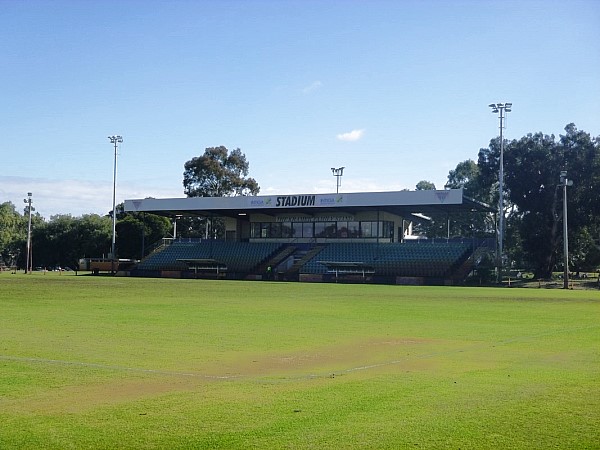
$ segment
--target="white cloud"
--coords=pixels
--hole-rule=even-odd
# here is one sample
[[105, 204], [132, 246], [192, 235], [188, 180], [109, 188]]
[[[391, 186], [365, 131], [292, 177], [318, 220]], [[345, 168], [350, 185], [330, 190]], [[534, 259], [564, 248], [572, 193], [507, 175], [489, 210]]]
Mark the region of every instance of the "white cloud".
[[317, 80], [302, 89], [302, 93], [305, 94], [309, 94], [321, 88], [323, 85], [321, 81]]
[[366, 130], [362, 129], [357, 129], [349, 132], [343, 133], [336, 136], [338, 140], [347, 142], [351, 142], [356, 141], [362, 138]]

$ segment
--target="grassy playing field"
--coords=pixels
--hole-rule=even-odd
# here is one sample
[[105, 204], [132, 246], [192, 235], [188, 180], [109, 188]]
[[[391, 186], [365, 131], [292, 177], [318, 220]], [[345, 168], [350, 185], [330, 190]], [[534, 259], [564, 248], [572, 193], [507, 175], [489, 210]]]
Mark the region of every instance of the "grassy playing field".
[[313, 449], [378, 448], [465, 449], [600, 448], [600, 292], [594, 291], [417, 287], [117, 278], [34, 273], [30, 275], [2, 273], [0, 277], [0, 448], [162, 448]]

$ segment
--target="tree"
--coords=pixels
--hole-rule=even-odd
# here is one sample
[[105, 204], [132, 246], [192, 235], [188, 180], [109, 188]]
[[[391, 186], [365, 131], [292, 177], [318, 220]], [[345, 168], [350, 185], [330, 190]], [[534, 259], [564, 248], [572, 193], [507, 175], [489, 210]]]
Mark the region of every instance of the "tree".
[[[540, 132], [528, 135], [505, 146], [505, 176], [507, 223], [506, 244], [509, 253], [514, 260], [521, 248], [523, 259], [529, 263], [538, 277], [548, 277], [556, 267], [562, 250], [562, 193], [559, 184], [560, 171], [567, 170], [569, 178], [574, 181], [573, 187], [569, 187], [569, 236], [573, 238], [573, 250], [580, 261], [590, 261], [586, 254], [595, 252], [586, 234], [592, 236], [600, 227], [600, 213], [596, 193], [600, 191], [600, 140], [577, 130], [574, 124], [569, 124], [565, 129], [567, 133], [557, 142], [554, 135], [545, 135]], [[483, 185], [497, 186], [497, 179], [499, 155], [499, 140], [495, 139], [490, 144], [489, 149], [480, 149], [478, 163]]]
[[112, 228], [112, 222], [110, 218], [92, 214], [83, 216], [79, 218], [66, 214], [52, 216], [48, 222], [37, 223], [33, 232], [33, 260], [35, 266], [48, 267], [77, 267], [79, 259], [85, 257], [98, 257], [109, 252], [110, 247]]
[[[207, 148], [202, 156], [193, 158], [185, 163], [183, 184], [185, 189], [185, 194], [189, 197], [211, 197], [257, 195], [260, 190], [258, 183], [252, 178], [248, 177], [249, 169], [249, 164], [245, 156], [239, 148], [229, 152], [225, 146]], [[224, 223], [221, 219], [195, 218], [185, 218], [181, 220], [183, 236], [200, 236], [208, 234], [213, 237], [222, 237], [225, 233]]]
[[564, 150], [565, 156], [565, 168], [569, 179], [573, 180], [573, 186], [568, 188], [568, 215], [570, 256], [573, 270], [595, 270], [600, 264], [600, 203], [597, 196], [600, 191], [600, 137], [592, 138], [589, 133], [578, 130], [572, 122], [565, 127], [566, 134], [560, 136], [560, 144]]
[[76, 229], [75, 220], [71, 215], [65, 214], [52, 216], [49, 222], [36, 226], [32, 232], [32, 257], [35, 266], [45, 267], [66, 266], [71, 266], [78, 260], [77, 256], [73, 257], [73, 253], [76, 243]]
[[[470, 237], [474, 235], [487, 236], [491, 230], [486, 215], [478, 214], [477, 216], [460, 213], [433, 213], [428, 216], [429, 220], [415, 225], [415, 231], [430, 238], [465, 237]], [[466, 195], [478, 200], [486, 190], [480, 186], [480, 175], [478, 166], [474, 161], [468, 160], [458, 164], [456, 168], [448, 173], [448, 181], [444, 187], [448, 189], [464, 189]], [[416, 191], [436, 189], [435, 184], [429, 181], [424, 180], [417, 182]]]
[[[46, 219], [37, 212], [36, 212], [31, 215], [31, 245], [30, 250], [32, 254], [31, 256], [30, 263], [33, 261], [32, 266], [37, 264], [35, 258], [38, 250], [43, 250], [43, 246], [38, 247], [39, 242], [37, 238], [40, 234], [40, 230], [43, 230], [46, 225]], [[19, 255], [17, 258], [17, 266], [25, 268], [27, 260], [27, 242], [28, 216], [28, 206], [24, 206], [23, 218], [24, 238], [21, 242], [21, 246], [19, 250]]]
[[493, 191], [491, 188], [491, 183], [486, 183], [484, 177], [482, 177], [481, 168], [475, 161], [469, 159], [457, 164], [456, 168], [450, 171], [447, 178], [447, 182], [444, 188], [453, 189], [464, 189], [465, 196], [490, 205], [493, 200]]
[[416, 189], [417, 191], [426, 190], [434, 190], [436, 189], [435, 184], [429, 181], [425, 180], [420, 180], [416, 185]]
[[77, 258], [92, 257], [98, 257], [109, 252], [112, 239], [112, 220], [108, 217], [95, 214], [86, 214], [77, 220]]
[[123, 213], [116, 224], [117, 234], [117, 246], [120, 258], [140, 259], [144, 256], [142, 252], [169, 234], [172, 228], [171, 223], [168, 218], [153, 214], [137, 213]]
[[505, 155], [505, 179], [509, 201], [515, 206], [515, 214], [519, 219], [518, 225], [523, 247], [528, 259], [533, 263], [536, 275], [540, 277], [549, 277], [556, 264], [561, 241], [562, 203], [558, 184], [560, 172], [564, 166], [564, 155], [553, 136], [537, 133], [530, 134], [508, 145]]
[[24, 219], [16, 210], [15, 206], [10, 202], [0, 203], [0, 265], [5, 264], [11, 266], [16, 264], [16, 260], [19, 255], [21, 250], [21, 246], [25, 245], [27, 224]]
[[260, 190], [258, 183], [252, 178], [248, 177], [249, 165], [244, 154], [238, 148], [229, 152], [225, 146], [207, 148], [202, 156], [193, 158], [185, 163], [183, 184], [185, 189], [185, 194], [189, 197], [214, 197], [248, 195], [257, 195]]
[[[458, 164], [454, 170], [450, 170], [445, 188], [452, 189], [463, 189], [465, 196], [483, 203], [489, 204], [493, 197], [491, 186], [485, 184], [481, 176], [481, 172], [479, 167], [475, 161], [469, 159]], [[464, 213], [455, 213], [449, 215], [450, 225], [450, 234], [454, 236], [473, 236], [486, 237], [493, 236], [494, 230], [494, 226], [493, 217], [488, 213], [469, 214], [467, 217]]]
[[[442, 219], [440, 214], [432, 214], [426, 220], [425, 218], [414, 224], [413, 231], [418, 235], [425, 236], [431, 238], [446, 236], [443, 231]], [[420, 180], [415, 187], [416, 191], [435, 190], [436, 188], [434, 183], [426, 180]]]

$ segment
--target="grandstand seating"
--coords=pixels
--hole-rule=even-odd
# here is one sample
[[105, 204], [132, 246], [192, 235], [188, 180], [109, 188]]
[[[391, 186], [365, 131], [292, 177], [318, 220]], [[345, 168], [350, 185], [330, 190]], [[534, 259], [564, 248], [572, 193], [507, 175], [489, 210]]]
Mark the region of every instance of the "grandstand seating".
[[229, 272], [243, 273], [250, 271], [279, 248], [282, 244], [276, 243], [262, 243], [230, 242], [210, 240], [199, 242], [175, 242], [155, 252], [138, 264], [137, 269], [149, 271], [160, 270], [186, 270], [188, 266], [183, 260], [202, 259], [211, 259], [225, 265]]
[[300, 272], [306, 274], [326, 274], [327, 268], [320, 261], [359, 262], [372, 267], [377, 275], [384, 276], [429, 277], [446, 277], [470, 254], [470, 245], [458, 243], [417, 244], [413, 243], [389, 244], [343, 243], [334, 243], [326, 246], [323, 250], [304, 265]]
[[[458, 242], [432, 243], [358, 243], [342, 242], [325, 244], [313, 248], [302, 261], [301, 267], [294, 266], [289, 272], [297, 272], [301, 275], [314, 275], [321, 276], [331, 272], [331, 263], [355, 263], [357, 273], [363, 267], [368, 268], [370, 273], [378, 277], [387, 277], [393, 282], [394, 277], [419, 277], [443, 279], [451, 277], [458, 267], [467, 260], [472, 251], [472, 245]], [[190, 242], [176, 241], [156, 251], [139, 263], [136, 270], [148, 272], [157, 271], [189, 271], [189, 260], [201, 260], [212, 261], [226, 267], [226, 272], [237, 279], [250, 274], [261, 275], [267, 265], [277, 265], [284, 258], [292, 258], [296, 249], [293, 245], [270, 242], [258, 243], [205, 240], [201, 242]], [[323, 262], [328, 262], [329, 270]]]

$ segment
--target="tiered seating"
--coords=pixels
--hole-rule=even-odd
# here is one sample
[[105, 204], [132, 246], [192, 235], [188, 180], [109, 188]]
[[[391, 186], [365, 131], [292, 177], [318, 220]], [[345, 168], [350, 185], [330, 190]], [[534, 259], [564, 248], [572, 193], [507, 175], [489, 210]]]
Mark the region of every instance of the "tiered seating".
[[314, 274], [323, 274], [327, 272], [327, 267], [318, 261], [358, 262], [372, 267], [377, 275], [384, 276], [429, 277], [445, 277], [469, 254], [469, 245], [453, 243], [431, 244], [418, 244], [412, 243], [388, 244], [337, 243], [330, 244], [301, 268], [301, 273]]
[[375, 258], [377, 246], [376, 244], [356, 243], [336, 243], [334, 244], [329, 244], [319, 253], [305, 264], [300, 271], [300, 273], [322, 274], [327, 272], [326, 266], [318, 262], [321, 261], [352, 262], [372, 263]]
[[[345, 242], [327, 244], [314, 256], [300, 268], [300, 274], [325, 274], [332, 270], [348, 273], [370, 273], [378, 277], [418, 277], [441, 278], [449, 277], [452, 273], [470, 254], [470, 245], [452, 242], [446, 243], [405, 243], [393, 244], [353, 243]], [[154, 253], [138, 264], [137, 269], [144, 271], [187, 271], [195, 261], [225, 268], [228, 273], [241, 275], [251, 273], [281, 249], [282, 243], [254, 243], [207, 240], [200, 242], [175, 242], [158, 252]]]
[[385, 275], [409, 276], [424, 277], [443, 277], [447, 275], [452, 268], [456, 266], [463, 256], [465, 256], [469, 249], [467, 245], [453, 243], [435, 244], [417, 244], [409, 243], [390, 246], [380, 245], [380, 250], [379, 261], [375, 264], [380, 274]]
[[188, 264], [183, 260], [193, 260], [210, 259], [226, 265], [229, 272], [247, 272], [276, 251], [282, 245], [278, 243], [259, 243], [229, 242], [209, 240], [198, 243], [175, 242], [158, 252], [154, 253], [138, 264], [137, 269], [142, 270], [187, 270]]

